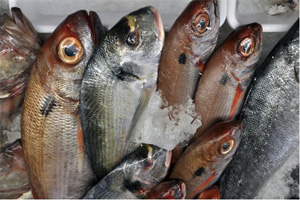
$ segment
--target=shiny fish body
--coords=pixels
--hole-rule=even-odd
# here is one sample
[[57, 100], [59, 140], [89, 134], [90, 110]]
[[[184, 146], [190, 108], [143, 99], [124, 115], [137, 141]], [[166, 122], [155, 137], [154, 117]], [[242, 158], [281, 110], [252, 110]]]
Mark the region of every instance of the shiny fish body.
[[193, 198], [200, 193], [214, 184], [218, 179], [232, 158], [240, 142], [240, 137], [242, 130], [242, 122], [235, 120], [232, 121], [219, 123], [213, 126], [194, 142], [188, 146], [179, 159], [170, 175], [170, 179], [178, 179], [183, 181], [186, 185], [186, 198], [190, 199]]
[[137, 108], [144, 97], [143, 95], [154, 89], [156, 81], [158, 61], [162, 47], [164, 38], [163, 26], [158, 11], [152, 7], [145, 7], [131, 13], [121, 19], [107, 34], [95, 51], [84, 74], [81, 88], [80, 99], [80, 113], [82, 124], [86, 151], [89, 157], [94, 172], [99, 180], [100, 180], [118, 165], [124, 157], [133, 150], [134, 146], [129, 149], [125, 146], [126, 142], [130, 136], [129, 130]]
[[125, 158], [123, 162], [119, 165], [99, 182], [85, 195], [84, 199], [128, 199], [143, 198], [149, 191], [163, 180], [167, 174], [169, 168], [171, 157], [171, 152], [152, 145], [143, 144], [139, 147], [127, 157]]
[[12, 18], [5, 14], [0, 17], [0, 86], [1, 84], [0, 93], [0, 149], [5, 143], [7, 138], [3, 135], [3, 131], [6, 130], [11, 122], [13, 114], [18, 112], [23, 99], [26, 85], [32, 66], [42, 42], [33, 27], [30, 21], [23, 14], [19, 8], [12, 8]]
[[240, 146], [237, 152], [228, 168], [225, 172], [220, 185], [222, 198], [244, 198], [251, 199], [255, 197], [264, 184], [284, 163], [294, 151], [299, 143], [299, 84], [296, 77], [295, 68], [299, 66], [299, 19], [284, 37], [278, 43], [268, 56], [257, 74], [246, 103], [242, 116], [244, 129]]
[[197, 131], [192, 141], [197, 138], [213, 125], [219, 122], [234, 119], [237, 117], [240, 112], [254, 74], [256, 67], [256, 63], [261, 55], [262, 45], [262, 28], [260, 24], [255, 23], [243, 26], [234, 31], [217, 50], [216, 50], [207, 63], [205, 70], [198, 84], [194, 100], [196, 113], [200, 115], [202, 126]]
[[30, 189], [29, 178], [26, 169], [23, 151], [21, 144], [19, 140], [1, 150], [0, 157], [0, 186], [1, 184], [0, 193], [0, 199], [8, 199], [17, 198]]
[[78, 11], [68, 16], [56, 29], [42, 47], [34, 64], [25, 94], [21, 122], [21, 127], [22, 141], [26, 163], [28, 167], [29, 176], [33, 192], [34, 198], [81, 198], [93, 184], [95, 179], [84, 152], [83, 142], [78, 109], [79, 100], [80, 84], [84, 70], [97, 42], [99, 36], [104, 34], [101, 22], [97, 14], [91, 11], [89, 16], [86, 11]]
[[[217, 42], [220, 23], [218, 5], [216, 0], [193, 0], [189, 4], [175, 22], [171, 28], [165, 43], [159, 63], [158, 80], [158, 84], [157, 88], [161, 93], [168, 106], [184, 105], [188, 100], [189, 98], [193, 98], [195, 89], [200, 77], [199, 71], [213, 51]], [[196, 27], [200, 25], [200, 17], [202, 14], [204, 19], [210, 22], [207, 30], [198, 30]]]

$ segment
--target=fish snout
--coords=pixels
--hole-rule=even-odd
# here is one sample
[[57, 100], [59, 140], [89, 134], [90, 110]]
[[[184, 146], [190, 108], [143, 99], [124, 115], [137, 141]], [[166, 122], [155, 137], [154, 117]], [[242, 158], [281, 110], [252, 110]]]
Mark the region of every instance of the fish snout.
[[161, 17], [158, 11], [158, 10], [153, 7], [150, 7], [151, 12], [152, 11], [155, 23], [155, 27], [156, 29], [155, 31], [157, 36], [160, 40], [164, 40], [165, 36], [164, 29], [162, 22]]

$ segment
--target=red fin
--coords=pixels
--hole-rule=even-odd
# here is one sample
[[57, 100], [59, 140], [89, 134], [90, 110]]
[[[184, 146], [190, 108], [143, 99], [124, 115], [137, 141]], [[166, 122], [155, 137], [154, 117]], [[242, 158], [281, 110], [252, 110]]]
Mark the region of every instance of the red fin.
[[84, 158], [84, 148], [83, 135], [82, 128], [79, 116], [78, 118], [78, 122], [77, 133], [77, 148], [78, 164], [78, 171], [81, 172], [83, 168]]
[[199, 62], [198, 65], [200, 69], [200, 73], [202, 74], [204, 72], [205, 66], [203, 62]]
[[235, 95], [233, 100], [229, 115], [228, 120], [232, 120], [235, 116], [237, 113], [237, 108], [241, 99], [244, 95], [244, 92], [246, 92], [242, 89], [240, 84], [238, 84], [238, 87], [236, 89]]
[[37, 195], [36, 194], [32, 188], [31, 190], [31, 194], [32, 192], [33, 199], [38, 199]]
[[198, 199], [220, 199], [220, 190], [218, 186], [216, 185], [213, 186], [203, 191], [197, 198]]
[[192, 199], [193, 198], [198, 194], [203, 191], [204, 188], [215, 179], [215, 175], [213, 173], [209, 178], [194, 190], [191, 192], [193, 193], [187, 194], [186, 198], [188, 199]]

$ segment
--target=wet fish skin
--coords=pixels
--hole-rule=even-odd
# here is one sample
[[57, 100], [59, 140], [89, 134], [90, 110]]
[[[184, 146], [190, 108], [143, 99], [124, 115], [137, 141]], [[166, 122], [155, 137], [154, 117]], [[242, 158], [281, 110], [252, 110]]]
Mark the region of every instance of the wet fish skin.
[[[160, 91], [168, 106], [184, 105], [188, 100], [188, 98], [194, 98], [195, 89], [200, 77], [199, 73], [200, 69], [199, 67], [203, 67], [205, 62], [212, 53], [215, 47], [217, 42], [220, 23], [218, 4], [216, 0], [195, 0], [190, 2], [183, 12], [176, 20], [171, 28], [162, 51], [162, 55], [159, 62], [158, 79], [157, 89]], [[203, 33], [198, 31], [197, 26], [200, 22], [198, 17], [203, 15], [203, 19], [209, 21], [208, 29], [206, 29]]]
[[0, 149], [4, 146], [7, 138], [3, 135], [3, 131], [7, 129], [12, 120], [13, 115], [18, 112], [24, 96], [24, 91], [32, 66], [42, 42], [33, 27], [31, 23], [19, 8], [11, 8], [12, 18], [6, 14], [0, 15], [0, 58], [1, 62], [0, 69], [0, 119]]
[[198, 199], [220, 199], [220, 188], [216, 185], [213, 186], [207, 189], [202, 192], [201, 193], [197, 198]]
[[33, 192], [34, 198], [81, 198], [93, 184], [95, 181], [95, 177], [84, 153], [82, 134], [78, 110], [80, 86], [83, 73], [99, 38], [104, 34], [100, 19], [96, 13], [92, 12], [88, 15], [87, 11], [78, 11], [68, 16], [55, 30], [42, 47], [33, 66], [26, 90], [22, 113], [21, 124], [21, 129], [22, 141], [26, 163], [28, 167], [29, 177]]
[[194, 142], [190, 144], [181, 156], [170, 175], [170, 179], [180, 179], [186, 184], [187, 192], [186, 198], [193, 198], [204, 190], [208, 188], [216, 182], [221, 175], [225, 168], [231, 160], [239, 144], [242, 130], [242, 122], [235, 120], [225, 122], [221, 122], [215, 125], [208, 130]]
[[200, 115], [201, 119], [202, 125], [197, 131], [191, 141], [193, 141], [216, 123], [237, 118], [240, 112], [254, 74], [256, 67], [256, 63], [261, 55], [262, 45], [262, 28], [260, 24], [254, 23], [242, 26], [235, 30], [213, 54], [207, 63], [205, 70], [197, 87], [195, 98], [194, 100], [196, 113]]
[[112, 171], [93, 187], [84, 197], [86, 199], [97, 199], [101, 198], [106, 199], [128, 199], [143, 198], [149, 191], [163, 180], [167, 174], [170, 165], [171, 155], [171, 151], [168, 151], [155, 146], [153, 145], [143, 144], [139, 147], [127, 157]]
[[30, 187], [28, 175], [26, 169], [23, 150], [19, 139], [12, 144], [1, 149], [0, 158], [0, 183], [1, 187], [0, 192], [0, 198], [5, 199], [16, 198], [20, 196], [25, 192], [30, 191]]
[[154, 188], [146, 195], [145, 199], [184, 199], [186, 195], [186, 187], [183, 181], [179, 180], [172, 180], [170, 181], [162, 182]]
[[147, 94], [151, 94], [151, 89], [153, 91], [156, 83], [158, 59], [159, 59], [164, 39], [164, 35], [163, 26], [158, 11], [152, 7], [145, 7], [131, 13], [124, 17], [109, 31], [96, 49], [92, 57], [84, 74], [81, 88], [80, 99], [80, 113], [84, 135], [85, 149], [89, 157], [94, 172], [99, 180], [100, 180], [118, 165], [126, 155], [137, 147], [134, 145], [124, 145], [129, 143], [130, 134], [129, 130], [135, 114], [140, 112], [135, 110], [141, 105], [148, 105], [143, 100], [150, 100], [142, 95]]
[[220, 185], [221, 193], [221, 198], [233, 199], [238, 198], [250, 199], [255, 197], [266, 182], [285, 162], [298, 146], [299, 142], [299, 84], [296, 79], [294, 68], [299, 65], [299, 21], [298, 19], [285, 36], [281, 39], [268, 56], [256, 74], [255, 79], [243, 110], [242, 119], [244, 128], [239, 149], [222, 177]]

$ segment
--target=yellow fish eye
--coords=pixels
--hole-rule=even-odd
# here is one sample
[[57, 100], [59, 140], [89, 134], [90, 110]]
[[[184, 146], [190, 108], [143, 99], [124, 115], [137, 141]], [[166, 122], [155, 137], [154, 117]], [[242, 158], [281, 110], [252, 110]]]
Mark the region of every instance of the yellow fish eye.
[[234, 140], [231, 139], [227, 141], [222, 144], [220, 150], [221, 154], [225, 155], [225, 154], [229, 153], [232, 149], [234, 145]]
[[78, 63], [81, 59], [83, 54], [83, 49], [82, 45], [76, 38], [72, 37], [66, 37], [59, 43], [58, 50], [58, 54], [61, 60], [66, 63], [69, 64], [74, 64]]

